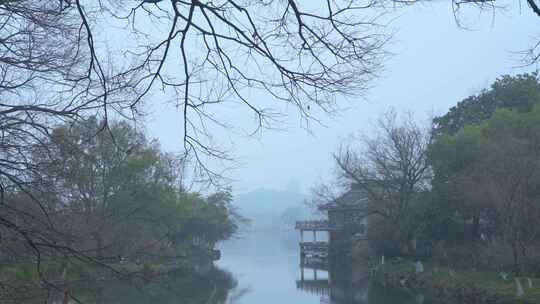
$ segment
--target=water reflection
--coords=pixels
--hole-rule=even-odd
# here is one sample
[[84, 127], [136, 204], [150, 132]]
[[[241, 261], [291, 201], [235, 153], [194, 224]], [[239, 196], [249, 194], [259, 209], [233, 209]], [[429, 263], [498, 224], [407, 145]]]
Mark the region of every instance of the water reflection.
[[413, 295], [402, 291], [386, 288], [371, 281], [367, 278], [360, 282], [350, 282], [338, 281], [334, 282], [330, 279], [331, 275], [326, 271], [311, 269], [303, 269], [304, 275], [301, 279], [296, 281], [297, 290], [307, 293], [313, 294], [319, 296], [319, 303], [322, 304], [425, 304], [423, 295]]
[[[211, 264], [206, 267], [199, 267], [196, 271], [178, 269], [148, 280], [143, 279], [82, 281], [68, 287], [81, 303], [96, 304], [169, 304], [175, 303], [190, 304], [335, 304], [427, 304], [422, 296], [382, 287], [370, 281], [364, 270], [350, 267], [349, 261], [341, 260], [331, 266], [323, 260], [305, 259], [303, 264], [298, 254], [298, 240], [293, 236], [286, 234], [277, 235], [273, 233], [248, 235], [243, 239], [235, 240], [224, 244], [222, 258], [215, 266]], [[63, 304], [63, 294], [48, 294], [46, 303], [42, 297], [16, 302], [6, 302], [2, 298], [2, 303], [32, 304], [45, 303]]]
[[312, 260], [306, 259], [302, 268], [298, 248], [298, 237], [293, 233], [248, 233], [244, 238], [235, 240], [222, 245], [223, 259], [218, 262], [218, 266], [231, 272], [238, 282], [237, 287], [229, 293], [228, 304], [323, 304], [420, 304], [416, 300], [416, 295], [405, 293], [401, 291], [386, 289], [370, 281], [367, 272], [357, 268], [353, 270], [345, 260], [337, 262], [338, 267], [332, 271], [323, 260]]
[[[63, 291], [67, 289], [74, 298], [67, 303], [102, 304], [174, 304], [180, 303], [191, 304], [225, 304], [230, 292], [237, 285], [232, 275], [212, 265], [208, 265], [205, 269], [196, 271], [183, 269], [173, 269], [169, 272], [152, 278], [133, 277], [120, 279], [84, 280], [62, 287]], [[49, 291], [21, 301], [20, 299], [1, 303], [34, 304], [43, 303], [62, 304], [66, 303], [64, 292], [60, 293]]]

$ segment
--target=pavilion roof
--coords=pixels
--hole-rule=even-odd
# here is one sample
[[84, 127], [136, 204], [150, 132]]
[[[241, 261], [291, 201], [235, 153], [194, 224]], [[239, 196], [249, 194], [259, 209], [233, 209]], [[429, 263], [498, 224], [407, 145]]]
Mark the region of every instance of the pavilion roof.
[[346, 192], [336, 199], [331, 202], [322, 205], [317, 208], [322, 211], [335, 210], [342, 210], [363, 209], [367, 208], [368, 196], [365, 190], [355, 187], [351, 187], [351, 189]]

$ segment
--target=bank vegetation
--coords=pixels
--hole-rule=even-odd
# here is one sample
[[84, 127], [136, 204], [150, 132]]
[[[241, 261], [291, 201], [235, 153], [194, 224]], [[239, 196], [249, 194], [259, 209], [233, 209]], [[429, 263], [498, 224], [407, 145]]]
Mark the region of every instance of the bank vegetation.
[[[336, 183], [345, 188], [352, 184], [362, 189], [369, 202], [365, 213], [369, 220], [367, 234], [369, 247], [360, 241], [352, 255], [370, 257], [373, 265], [380, 264], [381, 257], [428, 262], [447, 269], [447, 273], [482, 271], [491, 275], [477, 277], [486, 282], [514, 282], [514, 278], [536, 278], [540, 276], [540, 227], [539, 223], [540, 213], [540, 84], [536, 73], [500, 77], [488, 88], [461, 101], [444, 115], [434, 118], [427, 127], [410, 115], [390, 111], [381, 117], [374, 131], [344, 142], [335, 155], [336, 167], [338, 173]], [[510, 291], [514, 297], [517, 286]]]

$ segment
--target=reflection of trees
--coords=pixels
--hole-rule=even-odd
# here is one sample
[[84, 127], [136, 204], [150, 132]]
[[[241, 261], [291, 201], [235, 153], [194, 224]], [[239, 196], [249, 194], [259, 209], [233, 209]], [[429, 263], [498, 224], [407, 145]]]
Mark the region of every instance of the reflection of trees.
[[331, 267], [328, 272], [328, 276], [310, 277], [306, 277], [296, 282], [297, 289], [302, 291], [320, 296], [320, 304], [392, 304], [396, 303], [405, 304], [414, 304], [417, 299], [416, 295], [411, 293], [406, 293], [401, 290], [384, 287], [372, 281], [365, 275], [358, 275], [359, 270], [352, 267], [354, 263], [349, 263], [347, 267]]
[[358, 303], [370, 303], [364, 301], [367, 297], [369, 288], [367, 284], [354, 284], [341, 281], [335, 282], [328, 279], [307, 279], [303, 280], [297, 281], [297, 289], [320, 296], [321, 303], [341, 304]]
[[[167, 304], [179, 303], [186, 304], [199, 304], [203, 303], [214, 304], [221, 304], [226, 303], [229, 293], [237, 284], [231, 274], [211, 265], [207, 271], [198, 273], [185, 269], [177, 269], [153, 278], [143, 277], [127, 280], [118, 280], [82, 281], [79, 286], [69, 286], [69, 288], [80, 290], [77, 295], [77, 301], [87, 304], [148, 304], [152, 303]], [[62, 303], [63, 295], [59, 294], [48, 295], [46, 303]], [[43, 303], [44, 299], [41, 295], [32, 299], [28, 299], [23, 302], [17, 302], [17, 304], [34, 304]], [[5, 304], [16, 304], [14, 302]]]

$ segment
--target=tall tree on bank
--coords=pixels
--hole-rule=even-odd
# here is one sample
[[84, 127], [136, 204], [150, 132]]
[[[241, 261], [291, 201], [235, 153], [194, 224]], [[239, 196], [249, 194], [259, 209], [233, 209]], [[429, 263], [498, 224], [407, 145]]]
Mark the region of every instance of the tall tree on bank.
[[[64, 125], [53, 130], [50, 153], [45, 157], [51, 157], [54, 162], [46, 169], [47, 175], [44, 179], [54, 179], [51, 183], [56, 191], [63, 208], [67, 209], [74, 220], [71, 227], [80, 233], [76, 235], [89, 235], [94, 242], [85, 252], [95, 251], [96, 257], [102, 257], [105, 249], [114, 244], [119, 245], [131, 242], [121, 227], [128, 222], [133, 223], [130, 215], [145, 221], [143, 214], [148, 214], [147, 220], [152, 220], [151, 214], [165, 206], [172, 193], [166, 194], [180, 187], [177, 166], [161, 152], [155, 142], [148, 142], [144, 136], [125, 123], [111, 123], [109, 132], [99, 132], [103, 123], [94, 118], [72, 125]], [[145, 225], [140, 225], [141, 233], [151, 230]], [[125, 239], [114, 235], [124, 233]]]
[[[94, 253], [96, 257], [121, 255], [128, 256], [136, 252], [144, 253], [144, 246], [153, 243], [167, 244], [167, 241], [174, 241], [176, 235], [180, 233], [186, 236], [197, 235], [197, 229], [191, 229], [188, 224], [197, 221], [199, 230], [204, 231], [199, 237], [211, 244], [210, 250], [217, 241], [230, 237], [237, 229], [236, 217], [231, 206], [232, 197], [229, 191], [221, 191], [205, 197], [195, 193], [188, 193], [182, 183], [182, 168], [180, 163], [170, 155], [160, 152], [157, 142], [147, 140], [144, 135], [123, 122], [113, 122], [110, 126], [110, 132], [98, 132], [102, 122], [93, 118], [73, 125], [64, 125], [54, 130], [51, 145], [53, 164], [47, 168], [48, 175], [42, 178], [52, 185], [61, 204], [58, 208], [65, 209], [69, 216], [66, 220], [71, 222], [71, 226], [78, 236], [89, 236], [90, 240], [80, 239], [75, 243], [88, 253]], [[91, 241], [89, 245], [84, 242]]]
[[[491, 237], [501, 240], [512, 249], [514, 268], [517, 273], [523, 271], [522, 262], [529, 256], [531, 247], [538, 244], [540, 231], [537, 227], [537, 221], [540, 214], [540, 158], [540, 108], [537, 104], [531, 112], [521, 113], [505, 109], [497, 110], [492, 118], [477, 126], [467, 126], [454, 135], [442, 137], [435, 142], [432, 153], [434, 170], [445, 172], [444, 183], [436, 183], [436, 187], [446, 189], [446, 193], [452, 192], [447, 188], [456, 189], [456, 194], [461, 193], [454, 201], [463, 202], [455, 209], [457, 214], [463, 214], [467, 217], [473, 215], [483, 220], [485, 226], [490, 227]], [[474, 214], [468, 214], [468, 210], [474, 210]]]
[[[459, 221], [464, 223], [472, 219], [472, 225], [464, 224], [460, 231], [464, 234], [455, 240], [478, 240], [480, 236], [480, 217], [488, 201], [487, 196], [472, 182], [484, 173], [472, 167], [465, 166], [465, 159], [471, 162], [471, 154], [478, 143], [470, 128], [454, 144], [454, 152], [444, 154], [455, 162], [434, 161], [434, 187], [441, 209], [439, 213], [440, 220], [451, 226], [450, 222], [455, 222], [451, 215], [458, 208], [465, 219]], [[531, 74], [507, 75], [500, 77], [487, 89], [478, 94], [468, 97], [461, 101], [446, 114], [434, 119], [434, 135], [436, 140], [456, 134], [468, 126], [476, 126], [481, 125], [486, 121], [491, 118], [498, 109], [506, 109], [519, 113], [529, 112], [540, 99], [540, 82], [536, 73]], [[441, 158], [437, 153], [445, 153], [441, 150], [433, 151], [433, 159]], [[461, 179], [455, 176], [455, 172], [461, 172]], [[468, 204], [472, 200], [476, 204]], [[451, 167], [450, 164], [455, 165], [459, 167]], [[475, 155], [480, 157], [480, 153]], [[461, 157], [463, 161], [458, 161]]]
[[369, 233], [375, 246], [380, 246], [376, 242], [386, 240], [385, 244], [394, 243], [391, 254], [397, 254], [412, 250], [410, 242], [416, 238], [419, 231], [418, 222], [414, 217], [413, 209], [419, 201], [421, 194], [429, 190], [430, 186], [431, 171], [428, 161], [428, 147], [431, 142], [431, 134], [429, 128], [423, 128], [414, 121], [412, 115], [405, 116], [401, 121], [394, 112], [389, 112], [381, 117], [374, 133], [361, 137], [360, 141], [341, 148], [335, 156], [338, 172], [341, 180], [349, 184], [353, 183], [367, 194], [369, 203], [369, 209], [368, 214], [376, 214], [380, 216], [380, 221], [370, 223]]
[[[54, 273], [43, 271], [43, 263], [49, 270], [59, 266], [65, 275], [74, 264], [79, 271], [89, 265], [80, 265], [80, 261], [88, 262], [93, 266], [122, 257], [132, 261], [149, 258], [177, 258], [188, 262], [192, 260], [195, 254], [202, 259], [209, 258], [215, 242], [231, 237], [237, 228], [238, 222], [231, 205], [232, 196], [228, 190], [205, 196], [187, 191], [182, 184], [182, 168], [175, 158], [161, 152], [156, 142], [147, 140], [144, 135], [123, 122], [110, 122], [110, 132], [98, 132], [102, 123], [96, 117], [74, 124], [57, 126], [51, 136], [46, 155], [40, 149], [33, 154], [33, 161], [44, 166], [42, 174], [33, 176], [36, 192], [18, 192], [10, 193], [0, 216], [11, 219], [21, 230], [0, 229], [2, 237], [1, 260], [28, 262], [33, 255], [37, 255], [38, 273], [42, 279], [57, 278]], [[39, 197], [45, 210], [41, 210], [31, 203], [33, 197]], [[21, 240], [17, 233], [23, 233], [26, 238]]]

